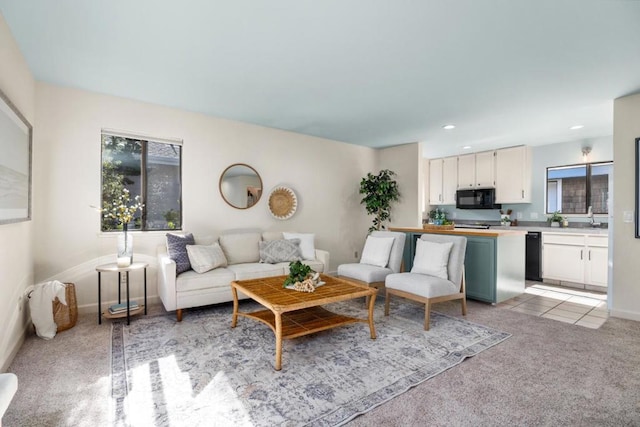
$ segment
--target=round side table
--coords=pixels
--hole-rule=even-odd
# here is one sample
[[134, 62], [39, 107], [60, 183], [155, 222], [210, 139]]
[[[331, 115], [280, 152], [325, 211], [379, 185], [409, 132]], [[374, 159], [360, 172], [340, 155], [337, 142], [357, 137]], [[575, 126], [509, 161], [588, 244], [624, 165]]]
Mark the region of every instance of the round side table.
[[[119, 267], [115, 262], [97, 266], [96, 270], [98, 273], [98, 323], [101, 324], [102, 316], [109, 318], [121, 318], [126, 316], [128, 326], [130, 323], [130, 316], [141, 313], [144, 309], [144, 314], [147, 315], [147, 271], [148, 263], [135, 262], [125, 267]], [[101, 274], [104, 272], [118, 272], [118, 303], [121, 304], [121, 275], [125, 272], [126, 282], [126, 310], [121, 313], [112, 314], [108, 310], [102, 313], [101, 302]], [[129, 273], [132, 271], [138, 271], [143, 269], [144, 275], [144, 305], [132, 310], [130, 308], [129, 279]]]

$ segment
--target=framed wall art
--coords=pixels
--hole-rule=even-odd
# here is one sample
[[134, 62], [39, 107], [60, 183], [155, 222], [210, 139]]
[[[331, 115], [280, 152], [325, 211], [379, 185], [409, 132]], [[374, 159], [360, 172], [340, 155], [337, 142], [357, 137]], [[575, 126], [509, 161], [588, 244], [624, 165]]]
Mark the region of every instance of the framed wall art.
[[32, 146], [32, 126], [11, 102], [5, 94], [0, 91], [0, 224], [5, 224], [31, 220], [31, 216]]

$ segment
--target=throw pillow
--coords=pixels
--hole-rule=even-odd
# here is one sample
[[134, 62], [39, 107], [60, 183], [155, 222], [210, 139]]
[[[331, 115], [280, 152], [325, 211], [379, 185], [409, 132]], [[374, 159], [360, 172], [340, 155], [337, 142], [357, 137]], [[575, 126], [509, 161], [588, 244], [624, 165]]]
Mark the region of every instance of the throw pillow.
[[283, 239], [278, 240], [266, 241], [260, 242], [260, 262], [273, 264], [281, 262], [289, 262], [302, 260], [300, 249], [300, 239], [293, 239], [289, 240]]
[[261, 233], [245, 232], [241, 233], [228, 234], [220, 236], [219, 242], [224, 252], [229, 265], [244, 263], [256, 263], [260, 261], [259, 247], [259, 243], [261, 240]]
[[191, 269], [191, 265], [186, 248], [186, 245], [194, 245], [195, 243], [192, 233], [181, 235], [168, 233], [166, 234], [167, 250], [170, 258], [176, 262], [176, 275]]
[[394, 237], [380, 237], [368, 236], [365, 243], [361, 258], [360, 263], [381, 267], [383, 268], [387, 266], [392, 246], [394, 241]]
[[448, 280], [448, 262], [449, 256], [453, 243], [451, 242], [443, 243], [439, 243], [418, 239], [416, 243], [416, 252], [411, 273], [419, 273], [433, 276]]
[[192, 269], [198, 273], [204, 273], [215, 268], [227, 266], [227, 260], [219, 244], [217, 242], [211, 245], [186, 245], [186, 248]]
[[315, 249], [314, 242], [315, 234], [311, 233], [291, 233], [283, 232], [283, 237], [288, 240], [295, 239], [300, 239], [300, 243], [301, 255], [304, 260], [315, 260]]

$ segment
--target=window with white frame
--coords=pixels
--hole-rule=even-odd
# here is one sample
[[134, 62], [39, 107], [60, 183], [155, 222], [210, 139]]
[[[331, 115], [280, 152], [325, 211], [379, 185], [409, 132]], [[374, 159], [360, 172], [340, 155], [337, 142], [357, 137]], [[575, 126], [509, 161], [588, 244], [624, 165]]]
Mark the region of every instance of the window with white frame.
[[[101, 135], [102, 205], [103, 209], [116, 205], [119, 197], [127, 191], [132, 204], [137, 196], [143, 207], [135, 213], [133, 220], [129, 225], [129, 229], [146, 231], [155, 230], [178, 230], [182, 228], [181, 177], [181, 164], [182, 142], [142, 137], [103, 130]], [[113, 231], [123, 229], [117, 220], [102, 216], [101, 231]]]

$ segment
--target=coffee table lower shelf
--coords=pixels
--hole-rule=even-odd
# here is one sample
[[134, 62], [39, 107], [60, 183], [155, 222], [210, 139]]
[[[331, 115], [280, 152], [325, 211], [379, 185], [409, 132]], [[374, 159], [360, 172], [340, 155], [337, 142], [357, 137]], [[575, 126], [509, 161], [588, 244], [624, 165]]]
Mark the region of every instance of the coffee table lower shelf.
[[[368, 322], [368, 320], [350, 317], [334, 313], [319, 306], [288, 312], [282, 314], [282, 339], [291, 339], [352, 323], [361, 322]], [[269, 310], [261, 310], [249, 313], [238, 312], [238, 315], [257, 320], [267, 324], [276, 333], [275, 314]]]

